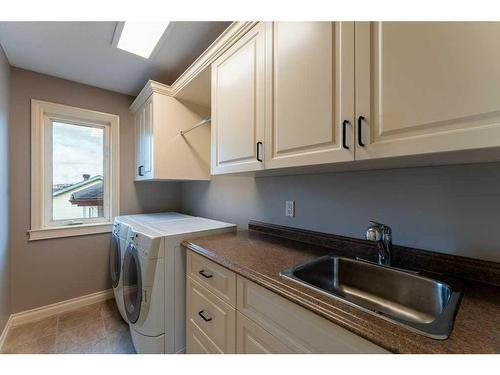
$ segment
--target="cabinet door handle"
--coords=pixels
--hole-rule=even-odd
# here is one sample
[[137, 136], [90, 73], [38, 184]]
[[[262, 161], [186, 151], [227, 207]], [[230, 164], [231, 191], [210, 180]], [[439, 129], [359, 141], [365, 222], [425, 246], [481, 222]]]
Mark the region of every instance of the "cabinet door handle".
[[366, 117], [360, 116], [358, 118], [358, 145], [362, 147], [366, 146], [365, 145], [362, 140], [362, 121], [364, 121]]
[[143, 166], [142, 165], [138, 167], [138, 174], [139, 176], [143, 176], [144, 174], [142, 173], [142, 169], [145, 167]]
[[204, 313], [204, 310], [202, 310], [198, 312], [198, 315], [206, 322], [212, 321], [212, 318], [209, 318], [205, 317], [203, 313]]
[[199, 274], [208, 279], [213, 277], [213, 275], [212, 274], [208, 275], [205, 272], [205, 270], [201, 270], [200, 269]]
[[347, 126], [351, 124], [350, 123], [348, 120], [344, 120], [342, 124], [342, 147], [345, 149], [349, 149], [349, 147], [346, 142], [346, 136]]
[[257, 161], [262, 162], [262, 160], [260, 156], [260, 146], [262, 146], [262, 142], [258, 141], [260, 142], [257, 142], [256, 147], [256, 157]]

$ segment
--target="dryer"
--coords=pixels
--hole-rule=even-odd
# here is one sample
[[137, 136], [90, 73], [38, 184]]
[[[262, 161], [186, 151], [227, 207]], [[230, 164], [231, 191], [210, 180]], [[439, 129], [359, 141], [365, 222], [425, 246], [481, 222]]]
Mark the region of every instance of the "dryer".
[[[123, 289], [123, 297], [126, 316], [130, 326], [134, 346], [138, 353], [164, 353], [164, 330], [163, 325], [164, 317], [163, 300], [162, 296], [165, 281], [164, 272], [164, 256], [161, 252], [162, 248], [161, 243], [163, 238], [149, 228], [137, 228], [131, 230], [131, 240], [126, 250], [123, 265], [124, 284]], [[136, 327], [140, 334], [135, 336], [132, 327]]]
[[109, 259], [111, 282], [116, 303], [121, 316], [128, 323], [129, 321], [126, 314], [123, 297], [123, 276], [122, 267], [126, 249], [130, 240], [129, 233], [130, 229], [137, 229], [142, 224], [147, 224], [148, 222], [157, 221], [167, 222], [170, 220], [177, 220], [192, 217], [187, 215], [174, 212], [163, 212], [159, 213], [127, 215], [118, 216], [114, 219], [111, 244], [110, 249]]
[[181, 353], [185, 351], [185, 251], [180, 244], [186, 238], [227, 232], [236, 230], [236, 225], [202, 218], [188, 216], [177, 220], [152, 220], [146, 224], [142, 221], [139, 230], [131, 229], [132, 238], [126, 251], [123, 263], [123, 272], [124, 278], [123, 295], [125, 310], [129, 323], [132, 339], [137, 353]]
[[161, 212], [157, 213], [140, 214], [126, 215], [121, 217], [126, 219], [131, 220], [142, 225], [146, 225], [152, 222], [164, 221], [168, 222], [169, 221], [182, 219], [187, 218], [192, 218], [193, 216], [188, 215], [175, 212]]

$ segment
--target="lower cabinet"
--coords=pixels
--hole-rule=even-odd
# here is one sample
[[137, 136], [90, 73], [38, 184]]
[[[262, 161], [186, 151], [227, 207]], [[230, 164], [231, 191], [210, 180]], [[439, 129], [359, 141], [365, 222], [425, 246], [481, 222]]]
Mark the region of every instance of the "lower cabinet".
[[[187, 293], [186, 342], [188, 354], [219, 353], [263, 354], [268, 353], [282, 354], [293, 353], [388, 353], [386, 350], [366, 340], [253, 282], [226, 269], [225, 273], [232, 273], [234, 277], [228, 277], [224, 280], [234, 285], [214, 284], [210, 289], [195, 280], [196, 276], [188, 272], [186, 284]], [[188, 263], [193, 264], [204, 270], [212, 270], [221, 266], [191, 251], [188, 251]], [[220, 294], [218, 289], [235, 291], [236, 298], [230, 298], [228, 303], [214, 293]]]
[[219, 354], [223, 353], [209, 338], [194, 322], [191, 321], [186, 324], [187, 346], [187, 353], [194, 354]]
[[337, 354], [364, 353], [388, 353], [386, 350], [321, 317], [306, 309], [243, 277], [237, 276], [237, 311], [251, 320], [281, 343], [288, 351], [279, 351], [279, 353], [293, 352], [298, 353], [333, 353]]
[[295, 351], [290, 348], [274, 336], [268, 332], [256, 323], [241, 313], [237, 311], [236, 322], [236, 352], [239, 354], [280, 354], [295, 353]]
[[235, 322], [236, 312], [235, 308], [224, 302], [218, 297], [207, 289], [188, 277], [186, 286], [187, 288], [187, 324], [189, 333], [187, 339], [187, 353], [195, 353], [202, 348], [209, 348], [209, 352], [230, 353], [235, 353]]

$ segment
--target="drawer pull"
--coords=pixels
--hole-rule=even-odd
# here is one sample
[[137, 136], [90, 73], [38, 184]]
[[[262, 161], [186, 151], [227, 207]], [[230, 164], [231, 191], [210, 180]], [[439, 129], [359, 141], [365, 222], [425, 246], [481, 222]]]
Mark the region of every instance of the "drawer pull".
[[212, 274], [208, 275], [205, 272], [205, 270], [201, 270], [200, 269], [199, 274], [208, 279], [213, 277], [213, 275]]
[[198, 312], [198, 315], [206, 322], [212, 321], [212, 318], [209, 318], [205, 317], [203, 313], [204, 313], [204, 310], [202, 310]]

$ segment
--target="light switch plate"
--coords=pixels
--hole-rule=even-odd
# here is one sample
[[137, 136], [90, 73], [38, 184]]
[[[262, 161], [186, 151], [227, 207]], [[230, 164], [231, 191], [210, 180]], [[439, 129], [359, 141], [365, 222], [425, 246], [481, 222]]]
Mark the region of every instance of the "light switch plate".
[[293, 201], [286, 201], [285, 206], [285, 216], [290, 217], [294, 217], [295, 215], [295, 202]]

